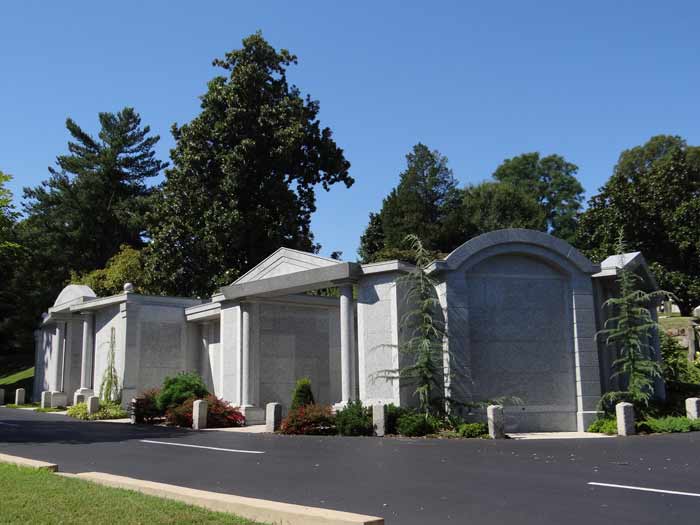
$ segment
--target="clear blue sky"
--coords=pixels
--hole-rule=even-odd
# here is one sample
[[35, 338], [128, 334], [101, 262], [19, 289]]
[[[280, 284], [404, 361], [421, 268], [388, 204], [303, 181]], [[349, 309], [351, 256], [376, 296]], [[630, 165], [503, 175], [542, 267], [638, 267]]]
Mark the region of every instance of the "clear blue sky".
[[97, 113], [133, 106], [162, 138], [157, 153], [166, 160], [172, 143], [170, 124], [186, 122], [198, 113], [198, 97], [216, 71], [210, 61], [239, 46], [243, 37], [259, 29], [275, 47], [286, 47], [299, 56], [299, 64], [288, 73], [295, 84], [321, 102], [321, 124], [331, 127], [352, 165], [351, 172], [357, 183], [349, 190], [337, 187], [327, 194], [321, 189], [312, 228], [325, 253], [342, 249], [345, 259], [353, 259], [369, 212], [378, 208], [405, 165], [404, 155], [419, 140], [445, 154], [461, 184], [484, 181], [502, 160], [524, 152], [559, 153], [580, 167], [579, 176], [589, 196], [606, 181], [620, 152], [660, 133], [679, 134], [693, 144], [700, 144], [700, 4], [691, 1], [483, 2], [342, 2], [126, 1], [112, 2], [2, 2], [0, 15], [0, 169], [16, 176], [11, 188], [19, 201], [22, 186], [39, 184], [57, 155], [65, 152], [68, 136], [63, 122], [69, 115], [85, 128], [95, 132]]

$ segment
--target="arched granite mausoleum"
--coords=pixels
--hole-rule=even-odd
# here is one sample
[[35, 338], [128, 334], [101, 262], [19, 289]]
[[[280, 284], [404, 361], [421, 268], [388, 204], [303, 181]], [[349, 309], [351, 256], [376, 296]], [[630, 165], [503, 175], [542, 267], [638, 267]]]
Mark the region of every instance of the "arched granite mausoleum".
[[[261, 420], [266, 402], [281, 402], [286, 409], [295, 379], [311, 376], [318, 402], [340, 404], [359, 397], [364, 403], [416, 404], [410, 385], [386, 379], [380, 372], [398, 367], [404, 358], [398, 348], [407, 336], [400, 320], [408, 307], [399, 277], [414, 267], [398, 260], [371, 264], [343, 262], [282, 247], [232, 284], [221, 289], [209, 300], [144, 296], [125, 286], [125, 293], [97, 299], [88, 287], [72, 285], [63, 290], [37, 332], [35, 400], [42, 391], [53, 391], [57, 403], [74, 401], [99, 389], [110, 339], [114, 337], [117, 369], [121, 379], [123, 403], [145, 389], [159, 385], [165, 376], [184, 370], [199, 372], [215, 394], [243, 407], [251, 424]], [[640, 253], [613, 255], [597, 266], [564, 241], [541, 232], [509, 228], [475, 237], [427, 269], [435, 278], [446, 324], [445, 357], [445, 387], [450, 397], [472, 403], [503, 397], [521, 402], [505, 408], [508, 431], [583, 431], [595, 417], [600, 393], [618, 386], [609, 382], [612, 356], [594, 340], [604, 320], [600, 304], [613, 293], [616, 273], [622, 266], [639, 273], [650, 290], [657, 287]], [[305, 292], [337, 286], [340, 298], [312, 296]]]

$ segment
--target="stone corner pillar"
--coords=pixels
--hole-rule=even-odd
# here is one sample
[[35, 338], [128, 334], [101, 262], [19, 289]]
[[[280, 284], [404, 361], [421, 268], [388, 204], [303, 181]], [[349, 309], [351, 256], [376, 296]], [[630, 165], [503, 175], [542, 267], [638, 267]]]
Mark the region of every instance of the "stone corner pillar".
[[272, 402], [266, 404], [266, 432], [275, 432], [279, 429], [281, 425], [282, 415], [282, 407], [280, 403]]
[[686, 415], [688, 419], [700, 419], [700, 398], [687, 398], [685, 401]]
[[383, 437], [386, 433], [387, 411], [386, 405], [382, 404], [376, 404], [372, 406], [372, 414], [374, 431], [375, 435], [379, 437]]
[[631, 403], [621, 402], [615, 406], [616, 411], [617, 431], [618, 435], [623, 436], [633, 435], [636, 433], [635, 422], [634, 407]]
[[353, 307], [353, 290], [351, 282], [339, 285], [340, 299], [340, 339], [341, 361], [341, 389], [342, 395], [341, 404], [346, 406], [349, 401], [354, 400], [353, 383], [353, 358], [352, 354], [354, 346], [352, 339], [353, 331], [354, 314]]
[[200, 399], [193, 402], [192, 427], [193, 429], [198, 430], [207, 428], [207, 420], [208, 404], [206, 400], [202, 400]]
[[492, 439], [501, 439], [505, 438], [505, 423], [503, 411], [503, 406], [499, 405], [489, 405], [487, 408], [487, 412], [488, 430], [489, 434]]

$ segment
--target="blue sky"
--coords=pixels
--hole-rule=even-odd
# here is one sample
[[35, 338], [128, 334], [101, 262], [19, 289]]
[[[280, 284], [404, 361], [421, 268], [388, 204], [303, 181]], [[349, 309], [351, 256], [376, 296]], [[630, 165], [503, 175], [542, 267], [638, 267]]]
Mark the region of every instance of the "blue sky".
[[286, 47], [300, 57], [288, 76], [302, 91], [321, 101], [321, 124], [329, 126], [352, 164], [351, 172], [357, 183], [349, 190], [337, 186], [329, 194], [320, 190], [312, 228], [325, 253], [340, 249], [352, 261], [369, 212], [379, 208], [383, 197], [395, 186], [411, 145], [421, 141], [445, 154], [461, 184], [486, 180], [502, 160], [524, 152], [559, 153], [580, 167], [579, 176], [589, 197], [607, 180], [620, 152], [660, 133], [679, 134], [693, 144], [700, 144], [700, 33], [697, 28], [700, 6], [697, 2], [652, 1], [423, 2], [242, 2], [135, 2], [121, 0], [117, 2], [2, 2], [0, 13], [0, 169], [15, 176], [11, 187], [18, 202], [23, 186], [39, 184], [57, 155], [65, 152], [68, 135], [63, 122], [69, 115], [87, 130], [96, 131], [97, 113], [133, 106], [162, 138], [157, 151], [164, 160], [173, 144], [169, 129], [173, 122], [185, 123], [198, 113], [198, 97], [216, 73], [210, 61], [239, 46], [243, 37], [259, 29], [275, 47]]

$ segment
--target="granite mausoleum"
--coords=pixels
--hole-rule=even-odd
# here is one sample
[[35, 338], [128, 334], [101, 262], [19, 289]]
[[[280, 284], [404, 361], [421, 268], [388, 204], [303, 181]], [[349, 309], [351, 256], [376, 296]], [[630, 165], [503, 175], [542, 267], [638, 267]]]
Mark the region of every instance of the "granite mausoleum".
[[[382, 377], [381, 371], [398, 367], [402, 358], [397, 347], [406, 335], [400, 321], [407, 307], [399, 277], [413, 267], [400, 261], [363, 264], [339, 261], [282, 247], [229, 286], [222, 287], [210, 300], [139, 295], [127, 284], [122, 294], [98, 298], [87, 286], [69, 285], [61, 292], [36, 332], [36, 372], [34, 400], [45, 390], [65, 395], [68, 403], [99, 390], [113, 338], [123, 403], [181, 370], [200, 373], [214, 394], [244, 408], [249, 423], [263, 422], [265, 403], [279, 402], [286, 411], [296, 379], [310, 377], [317, 402], [336, 404], [359, 398], [367, 404], [415, 405], [411, 386]], [[446, 388], [453, 398], [477, 401], [509, 396], [519, 398], [523, 404], [505, 407], [506, 431], [582, 431], [594, 420], [601, 392], [618, 387], [609, 380], [613, 355], [594, 339], [605, 319], [600, 304], [614, 292], [616, 272], [623, 266], [638, 273], [650, 290], [657, 287], [640, 253], [613, 255], [598, 266], [565, 242], [542, 232], [510, 228], [475, 237], [427, 268], [437, 280], [447, 334], [445, 345]], [[340, 298], [309, 295], [305, 292], [332, 287], [339, 288]]]

